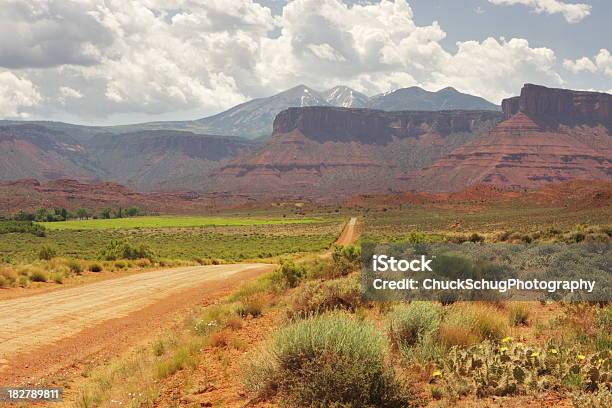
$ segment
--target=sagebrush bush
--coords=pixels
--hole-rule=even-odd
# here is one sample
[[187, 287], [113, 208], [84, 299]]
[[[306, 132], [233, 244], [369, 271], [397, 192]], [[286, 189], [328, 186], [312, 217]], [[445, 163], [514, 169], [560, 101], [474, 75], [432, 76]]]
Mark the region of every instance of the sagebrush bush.
[[388, 331], [393, 344], [399, 349], [414, 345], [433, 335], [439, 327], [442, 315], [442, 306], [436, 302], [418, 301], [414, 301], [407, 305], [403, 304], [394, 307], [387, 316], [388, 326]]
[[307, 407], [405, 407], [409, 405], [408, 398], [396, 381], [392, 372], [385, 362], [385, 340], [377, 330], [367, 323], [340, 313], [335, 313], [300, 321], [279, 330], [262, 350], [258, 350], [246, 363], [243, 370], [245, 386], [251, 392], [261, 398], [277, 395], [283, 405]]
[[213, 305], [206, 308], [202, 313], [199, 318], [195, 319], [193, 328], [196, 332], [202, 334], [209, 334], [215, 331], [230, 327], [237, 326], [236, 320], [239, 320], [237, 304], [220, 304], [218, 305]]
[[248, 316], [257, 317], [262, 315], [265, 301], [261, 296], [257, 295], [253, 295], [243, 299], [243, 300], [238, 303], [236, 311], [239, 315], [244, 317]]
[[288, 311], [289, 317], [307, 317], [310, 315], [323, 313], [332, 310], [339, 309], [351, 311], [355, 310], [362, 302], [361, 289], [356, 277], [343, 278], [327, 281], [311, 281], [306, 283], [295, 293]]
[[306, 272], [305, 267], [290, 260], [282, 260], [280, 266], [276, 272], [275, 277], [279, 284], [285, 287], [291, 288], [296, 287], [301, 279], [305, 276]]

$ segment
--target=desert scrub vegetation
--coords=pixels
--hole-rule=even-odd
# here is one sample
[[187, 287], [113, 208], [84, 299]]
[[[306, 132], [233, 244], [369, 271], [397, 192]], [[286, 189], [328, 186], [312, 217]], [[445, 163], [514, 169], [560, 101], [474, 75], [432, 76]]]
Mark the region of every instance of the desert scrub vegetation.
[[127, 241], [111, 240], [105, 248], [101, 250], [99, 255], [100, 259], [108, 261], [114, 261], [127, 259], [131, 260], [142, 259], [154, 260], [154, 255], [150, 248], [144, 244], [134, 244]]
[[46, 231], [44, 227], [31, 221], [22, 221], [4, 220], [0, 220], [0, 234], [18, 233], [22, 233], [29, 234], [39, 237], [45, 237]]
[[299, 321], [282, 328], [274, 334], [271, 340], [253, 354], [244, 365], [244, 385], [255, 397], [266, 398], [277, 397], [284, 406], [321, 407], [341, 406], [378, 407], [405, 407], [410, 405], [410, 400], [396, 380], [392, 369], [385, 361], [386, 341], [379, 331], [368, 323], [340, 313], [333, 313]]
[[471, 345], [487, 339], [492, 339], [492, 340], [504, 338], [509, 333], [509, 320], [507, 315], [493, 304], [477, 302], [455, 303], [447, 308], [437, 334], [437, 340], [446, 347]]
[[362, 304], [362, 297], [360, 285], [357, 274], [349, 277], [323, 281], [310, 281], [306, 282], [293, 294], [289, 308], [287, 313], [290, 318], [305, 318], [315, 314], [319, 314], [334, 310], [342, 310], [353, 311]]
[[435, 372], [435, 381], [443, 385], [444, 390], [451, 399], [472, 393], [479, 397], [516, 395], [556, 390], [587, 392], [591, 393], [610, 389], [612, 376], [612, 361], [609, 351], [587, 354], [576, 347], [563, 347], [550, 342], [541, 347], [527, 346], [520, 342], [515, 342], [508, 337], [496, 342], [486, 340], [480, 344], [465, 348], [453, 347], [441, 362], [441, 368]]
[[442, 306], [436, 302], [414, 301], [409, 304], [400, 304], [395, 306], [386, 316], [389, 336], [394, 346], [399, 350], [406, 348], [425, 341], [435, 334], [440, 325], [442, 316]]

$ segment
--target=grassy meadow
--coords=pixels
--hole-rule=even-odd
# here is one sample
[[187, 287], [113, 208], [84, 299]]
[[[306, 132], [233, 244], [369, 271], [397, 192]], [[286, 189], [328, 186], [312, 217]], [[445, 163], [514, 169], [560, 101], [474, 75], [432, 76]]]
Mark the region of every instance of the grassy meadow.
[[75, 219], [59, 222], [40, 222], [39, 224], [50, 230], [88, 230], [111, 229], [160, 228], [178, 228], [222, 226], [276, 225], [299, 224], [307, 224], [326, 221], [321, 218], [263, 218], [229, 217], [189, 216], [143, 216], [139, 217], [103, 219], [93, 219], [79, 220]]

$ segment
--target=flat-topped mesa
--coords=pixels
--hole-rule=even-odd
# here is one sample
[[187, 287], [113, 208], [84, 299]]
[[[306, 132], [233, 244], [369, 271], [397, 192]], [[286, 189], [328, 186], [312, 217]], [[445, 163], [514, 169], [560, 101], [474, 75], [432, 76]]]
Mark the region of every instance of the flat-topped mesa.
[[523, 113], [547, 127], [554, 127], [560, 124], [571, 126], [587, 125], [594, 126], [600, 124], [612, 131], [612, 95], [606, 93], [549, 88], [542, 86], [530, 84], [524, 84], [520, 96], [506, 99], [501, 102], [505, 120], [519, 112]]
[[499, 122], [502, 118], [502, 113], [494, 111], [408, 111], [389, 112], [367, 109], [354, 109], [330, 107], [303, 107], [287, 109], [279, 113], [274, 120], [273, 135], [287, 134], [297, 129], [309, 139], [320, 142], [349, 142], [353, 141], [369, 144], [387, 144], [394, 138], [416, 137], [428, 133], [436, 133], [443, 136], [459, 132], [472, 132], [484, 123], [491, 124]]

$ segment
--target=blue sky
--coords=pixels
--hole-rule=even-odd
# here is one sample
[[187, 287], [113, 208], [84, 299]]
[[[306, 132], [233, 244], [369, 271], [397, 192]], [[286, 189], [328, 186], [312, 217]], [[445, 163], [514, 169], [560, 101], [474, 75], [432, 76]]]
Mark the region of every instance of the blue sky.
[[502, 98], [517, 94], [524, 82], [576, 89], [612, 92], [612, 0], [386, 0], [380, 1], [324, 0], [111, 0], [101, 3], [95, 0], [6, 0], [0, 8], [0, 118], [47, 119], [93, 124], [115, 124], [157, 120], [186, 120], [210, 115], [255, 97], [267, 96], [302, 83], [320, 90], [343, 84], [370, 95], [397, 88], [417, 85], [433, 91], [448, 86], [500, 103]]

